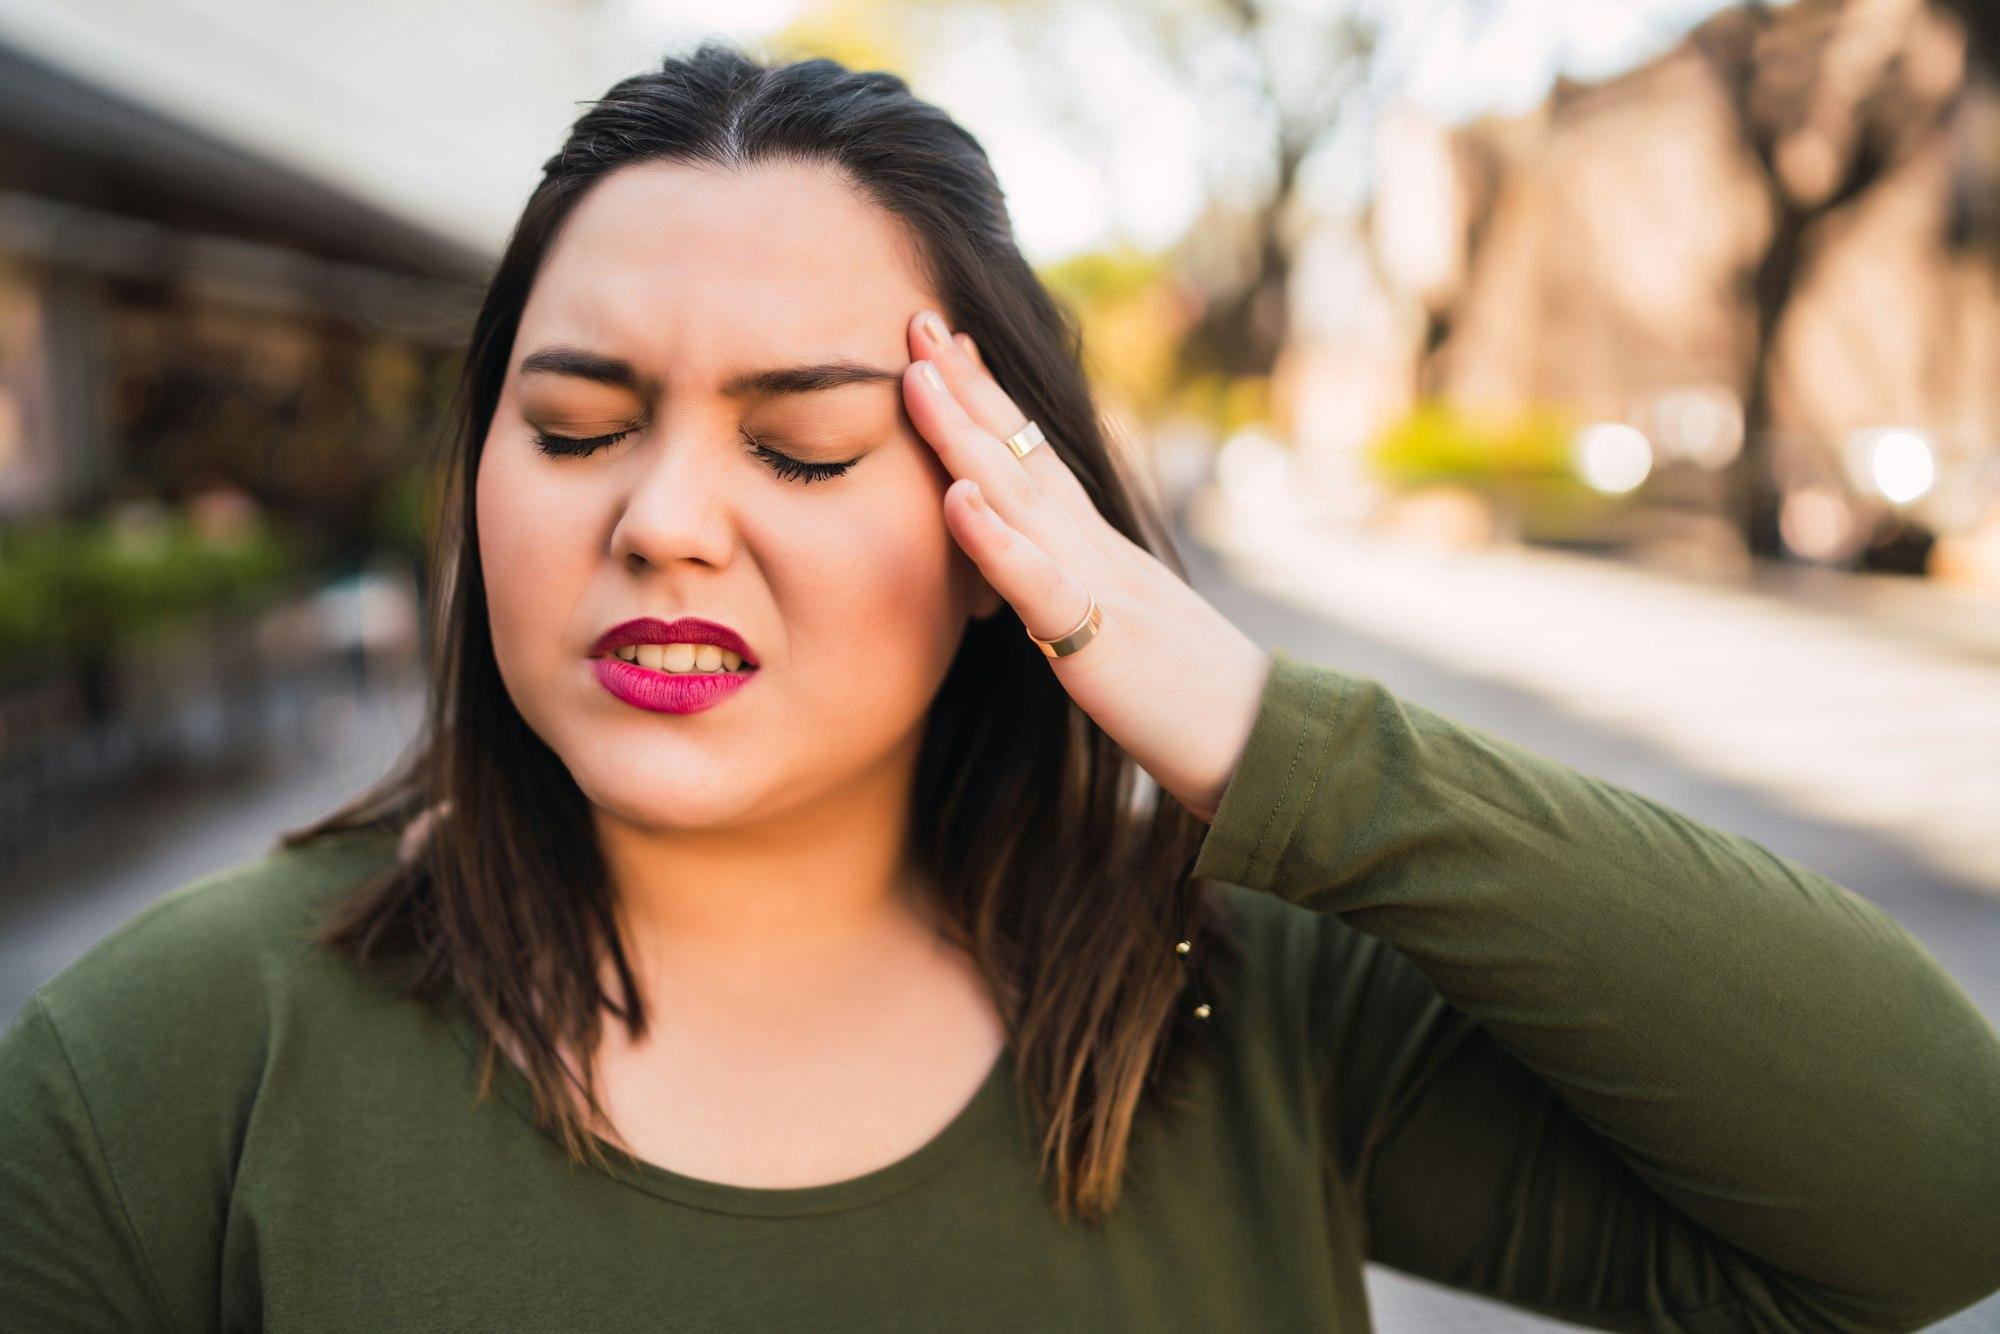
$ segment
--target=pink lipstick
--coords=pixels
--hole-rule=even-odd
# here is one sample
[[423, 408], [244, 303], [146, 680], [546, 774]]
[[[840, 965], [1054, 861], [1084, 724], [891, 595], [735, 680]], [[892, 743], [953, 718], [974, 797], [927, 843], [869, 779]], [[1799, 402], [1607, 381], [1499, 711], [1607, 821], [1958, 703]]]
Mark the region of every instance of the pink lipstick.
[[671, 673], [649, 669], [611, 655], [593, 659], [596, 676], [608, 692], [627, 703], [654, 712], [693, 713], [716, 705], [746, 685], [754, 673], [748, 671]]
[[[699, 618], [685, 617], [668, 622], [649, 617], [624, 622], [601, 635], [593, 646], [593, 668], [601, 684], [610, 694], [633, 706], [655, 712], [692, 713], [715, 706], [741, 689], [758, 670], [757, 660], [745, 641], [729, 627]], [[648, 668], [617, 656], [616, 650], [626, 645], [655, 643], [713, 644], [740, 656], [743, 665], [737, 670], [708, 672], [695, 671], [675, 673]]]

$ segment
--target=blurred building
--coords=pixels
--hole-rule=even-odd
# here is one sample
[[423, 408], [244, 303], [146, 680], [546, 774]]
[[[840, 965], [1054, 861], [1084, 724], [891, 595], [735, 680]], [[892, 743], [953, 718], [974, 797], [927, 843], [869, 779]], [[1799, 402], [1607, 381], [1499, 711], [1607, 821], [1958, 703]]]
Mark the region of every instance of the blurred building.
[[603, 7], [535, 0], [477, 6], [434, 0], [384, 7], [258, 5], [240, 0], [9, 0], [0, 6], [0, 865], [52, 842], [77, 848], [102, 839], [148, 784], [186, 785], [296, 740], [292, 725], [330, 670], [353, 682], [397, 675], [414, 645], [414, 552], [428, 519], [421, 496], [465, 337], [503, 235], [577, 105], [648, 54], [601, 43]]
[[[281, 502], [293, 491], [325, 481], [334, 497], [358, 460], [341, 452], [370, 446], [357, 418], [391, 426], [384, 448], [399, 444], [424, 400], [420, 391], [463, 331], [486, 256], [287, 164], [250, 152], [0, 42], [0, 516], [83, 511], [127, 491], [177, 494], [206, 482], [232, 482]], [[357, 385], [371, 401], [352, 402]]]
[[698, 28], [643, 0], [412, 0], [392, 6], [270, 5], [244, 0], [9, 0], [0, 6], [0, 518], [55, 510], [78, 513], [124, 495], [175, 498], [213, 480], [363, 537], [392, 473], [420, 459], [488, 268], [547, 157], [582, 104]]
[[1918, 0], [1802, 0], [1786, 8], [1723, 11], [1662, 57], [1600, 85], [1562, 84], [1530, 115], [1448, 128], [1403, 115], [1389, 118], [1374, 204], [1363, 227], [1329, 226], [1302, 263], [1301, 337], [1286, 369], [1299, 435], [1321, 473], [1367, 489], [1358, 451], [1415, 403], [1436, 398], [1473, 413], [1555, 408], [1580, 425], [1616, 426], [1647, 452], [1644, 497], [1713, 516], [1725, 505], [1728, 471], [1746, 444], [1762, 448], [1784, 496], [1779, 523], [1793, 555], [1841, 563], [1904, 522], [1959, 540], [2000, 539], [2000, 88], [1969, 54], [1957, 19]]

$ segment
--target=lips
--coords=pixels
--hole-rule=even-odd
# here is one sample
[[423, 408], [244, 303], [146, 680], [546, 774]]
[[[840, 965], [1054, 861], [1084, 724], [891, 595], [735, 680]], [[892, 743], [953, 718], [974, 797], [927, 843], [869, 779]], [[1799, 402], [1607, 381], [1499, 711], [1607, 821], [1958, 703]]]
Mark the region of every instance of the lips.
[[614, 655], [592, 658], [592, 667], [602, 687], [614, 697], [640, 709], [656, 713], [687, 714], [713, 708], [756, 680], [755, 672], [697, 672], [674, 674], [648, 670]]
[[624, 622], [604, 632], [592, 646], [591, 656], [606, 656], [625, 644], [679, 643], [710, 644], [733, 652], [742, 658], [744, 670], [755, 670], [759, 665], [759, 661], [742, 637], [726, 625], [696, 617], [683, 617], [670, 621], [645, 617]]

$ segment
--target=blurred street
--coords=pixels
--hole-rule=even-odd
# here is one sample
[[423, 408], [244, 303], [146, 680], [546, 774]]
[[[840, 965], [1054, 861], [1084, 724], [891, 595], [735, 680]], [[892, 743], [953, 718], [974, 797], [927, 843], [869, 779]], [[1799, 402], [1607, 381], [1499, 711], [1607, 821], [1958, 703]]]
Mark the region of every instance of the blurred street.
[[1400, 693], [1799, 859], [1888, 908], [1937, 954], [1989, 1014], [2000, 1014], [2000, 717], [2000, 658], [1956, 605], [1908, 603], [1895, 613], [1855, 611], [1859, 600], [1774, 603], [1751, 591], [1700, 584], [1627, 565], [1547, 550], [1433, 551], [1323, 529], [1274, 507], [1217, 509], [1195, 523], [1219, 540], [1207, 582], [1225, 589], [1223, 607], [1257, 639], [1379, 678]]
[[343, 671], [303, 681], [280, 696], [272, 730], [285, 741], [261, 763], [227, 783], [167, 783], [129, 800], [78, 838], [19, 873], [0, 891], [0, 1006], [10, 1017], [30, 993], [107, 931], [166, 892], [211, 872], [257, 858], [281, 832], [323, 815], [385, 770], [413, 734], [419, 701], [407, 678], [357, 695], [349, 674]]
[[[1286, 611], [1327, 619], [1389, 648], [1536, 699], [1572, 721], [1602, 724], [1609, 735], [1647, 744], [1656, 754], [1640, 761], [1616, 751], [1595, 759], [1596, 771], [1677, 804], [1692, 777], [1740, 786], [1793, 813], [1888, 839], [1943, 878], [2000, 897], [2000, 703], [2000, 599], [1928, 587], [1915, 580], [1818, 572], [1827, 582], [1774, 572], [1744, 587], [1661, 575], [1632, 564], [1531, 547], [1457, 552], [1391, 542], [1317, 523], [1281, 500], [1248, 498], [1196, 508], [1198, 528], [1238, 559], [1233, 572]], [[1858, 888], [1902, 882], [1906, 874], [1809, 845], [1796, 853], [1806, 860], [1854, 867]], [[1714, 813], [1725, 826], [1746, 818], [1734, 800]], [[1534, 725], [1510, 705], [1504, 733]], [[1784, 596], [1759, 591], [1759, 585], [1783, 580]], [[1686, 771], [1677, 780], [1653, 767]]]
[[[2000, 1017], [2000, 860], [1990, 842], [2000, 764], [2000, 664], [1956, 624], [1927, 625], [1921, 608], [1780, 609], [1737, 594], [1580, 556], [1514, 551], [1445, 556], [1350, 535], [1337, 540], [1265, 514], [1254, 523], [1197, 510], [1196, 528], [1231, 539], [1224, 550], [1179, 537], [1195, 584], [1259, 642], [1378, 678], [1405, 697], [1636, 790], [1807, 863], [1887, 908], [1939, 958], [1989, 1016]], [[417, 701], [406, 686], [356, 698], [331, 676], [296, 701], [296, 746], [229, 790], [163, 793], [118, 820], [123, 840], [10, 890], [0, 905], [0, 1002], [7, 1011], [101, 934], [168, 889], [256, 854], [279, 829], [318, 815], [387, 766], [411, 734]], [[1368, 1278], [1380, 1328], [1388, 1334], [1554, 1327], [1373, 1266]], [[2000, 1330], [2000, 1300], [1934, 1327], [1955, 1334]], [[1876, 735], [1863, 700], [1916, 693]]]

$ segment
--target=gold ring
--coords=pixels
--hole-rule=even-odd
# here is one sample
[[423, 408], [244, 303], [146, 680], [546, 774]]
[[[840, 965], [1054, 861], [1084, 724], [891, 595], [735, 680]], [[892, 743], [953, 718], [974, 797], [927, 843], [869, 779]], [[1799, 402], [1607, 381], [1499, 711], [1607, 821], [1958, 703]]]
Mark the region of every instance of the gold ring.
[[1004, 442], [1017, 458], [1024, 458], [1026, 454], [1039, 445], [1045, 443], [1046, 438], [1038, 424], [1031, 418], [1024, 426], [1006, 438]]
[[1089, 609], [1075, 628], [1068, 632], [1051, 640], [1043, 640], [1029, 633], [1029, 638], [1039, 646], [1046, 656], [1052, 659], [1075, 653], [1095, 637], [1102, 625], [1102, 615], [1094, 596], [1090, 596]]

